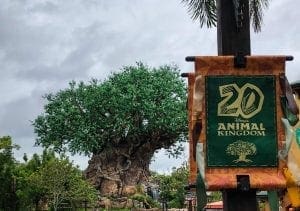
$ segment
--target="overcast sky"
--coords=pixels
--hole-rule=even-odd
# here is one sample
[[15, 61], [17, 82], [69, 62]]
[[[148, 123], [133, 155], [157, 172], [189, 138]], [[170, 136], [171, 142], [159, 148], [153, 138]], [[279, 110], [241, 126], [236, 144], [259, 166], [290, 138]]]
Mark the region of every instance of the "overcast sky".
[[[125, 65], [132, 65], [137, 61], [141, 61], [151, 66], [157, 66], [165, 64], [177, 64], [182, 72], [188, 72], [193, 70], [193, 65], [184, 61], [186, 56], [197, 55], [217, 55], [216, 29], [201, 29], [198, 24], [192, 21], [180, 0], [171, 0], [165, 1], [155, 0], [9, 0], [1, 0], [0, 11], [0, 136], [8, 135], [12, 136], [14, 142], [22, 147], [15, 155], [20, 161], [25, 151], [30, 157], [33, 153], [42, 151], [39, 147], [34, 147], [35, 137], [30, 121], [35, 119], [43, 110], [44, 102], [42, 98], [44, 94], [66, 88], [71, 80], [80, 80], [87, 81], [92, 78], [104, 79], [110, 72], [115, 71]], [[300, 64], [300, 23], [298, 17], [300, 6], [300, 1], [284, 0], [270, 0], [270, 8], [265, 12], [264, 21], [261, 33], [257, 34], [252, 33], [252, 55], [294, 55], [294, 61], [288, 62], [286, 72], [290, 82], [300, 80], [300, 72], [298, 68]], [[182, 162], [186, 157], [180, 160], [168, 160], [162, 151], [156, 157], [156, 162], [152, 164], [151, 168], [159, 171], [169, 171], [171, 167]], [[73, 160], [83, 168], [87, 166], [87, 158], [77, 157]]]

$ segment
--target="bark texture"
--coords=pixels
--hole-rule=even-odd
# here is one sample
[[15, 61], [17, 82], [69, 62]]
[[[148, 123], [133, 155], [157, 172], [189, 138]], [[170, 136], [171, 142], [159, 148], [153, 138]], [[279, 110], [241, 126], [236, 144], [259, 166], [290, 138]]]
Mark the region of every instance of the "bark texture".
[[112, 196], [126, 196], [134, 194], [136, 192], [135, 187], [137, 184], [141, 184], [147, 182], [149, 174], [149, 168], [150, 162], [155, 150], [148, 147], [144, 147], [137, 149], [132, 149], [129, 153], [127, 148], [122, 148], [110, 150], [106, 150], [98, 154], [93, 155], [85, 172], [86, 178], [100, 191], [101, 195]]

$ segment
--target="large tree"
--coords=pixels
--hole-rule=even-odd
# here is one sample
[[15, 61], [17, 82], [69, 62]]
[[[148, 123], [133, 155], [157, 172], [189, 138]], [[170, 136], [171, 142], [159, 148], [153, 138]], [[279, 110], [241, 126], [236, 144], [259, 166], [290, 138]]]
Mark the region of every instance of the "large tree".
[[[149, 165], [154, 154], [159, 149], [164, 148], [168, 149], [176, 143], [185, 141], [187, 130], [187, 115], [185, 107], [186, 99], [186, 87], [180, 77], [178, 67], [164, 66], [157, 68], [150, 68], [140, 63], [136, 65], [123, 67], [121, 72], [112, 74], [107, 80], [101, 82], [94, 79], [88, 84], [71, 82], [70, 87], [55, 94], [46, 95], [47, 102], [44, 109], [44, 113], [37, 117], [33, 124], [38, 137], [36, 143], [45, 147], [51, 147], [57, 151], [68, 149], [72, 153], [82, 153], [92, 156], [86, 171], [87, 178], [104, 194], [122, 194], [123, 189], [128, 186], [143, 182], [149, 175]], [[176, 146], [173, 152], [178, 153]]]

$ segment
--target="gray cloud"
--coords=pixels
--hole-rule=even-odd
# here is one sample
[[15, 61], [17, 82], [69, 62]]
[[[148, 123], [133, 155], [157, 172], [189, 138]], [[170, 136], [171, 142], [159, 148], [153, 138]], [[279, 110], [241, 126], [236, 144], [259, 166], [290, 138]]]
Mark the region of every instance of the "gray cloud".
[[298, 11], [300, 7], [300, 1], [294, 1], [290, 0], [284, 1], [276, 0], [270, 2], [270, 7], [266, 12], [264, 16], [264, 24], [262, 28], [262, 32], [256, 34], [252, 33], [252, 50], [253, 54], [274, 55], [290, 55], [294, 56], [294, 61], [287, 62], [286, 72], [288, 79], [292, 82], [300, 79], [300, 72], [298, 69], [300, 58], [300, 47], [299, 38], [298, 34], [300, 33], [300, 24], [297, 20], [298, 15]]
[[[216, 29], [200, 29], [198, 25], [191, 20], [181, 1], [137, 0], [126, 1], [120, 0], [111, 1], [97, 0], [44, 0], [2, 0], [0, 10], [0, 68], [0, 135], [10, 135], [22, 148], [18, 153], [19, 158], [23, 152], [32, 153], [41, 149], [33, 147], [35, 137], [29, 121], [34, 119], [42, 111], [44, 102], [41, 96], [50, 92], [55, 92], [68, 86], [68, 82], [72, 80], [80, 80], [87, 81], [92, 77], [103, 79], [112, 71], [118, 71], [123, 65], [131, 65], [138, 61], [142, 61], [152, 66], [174, 63], [178, 65], [182, 72], [188, 72], [193, 70], [193, 64], [185, 62], [184, 57], [192, 55], [217, 55]], [[300, 74], [298, 70], [300, 54], [299, 42], [300, 24], [297, 20], [300, 2], [289, 0], [283, 1], [273, 0], [265, 14], [264, 25], [261, 33], [256, 34], [252, 33], [252, 54], [293, 55], [295, 60], [287, 64], [287, 74], [290, 81], [300, 80]], [[83, 158], [76, 158], [82, 165], [86, 165]], [[160, 153], [157, 160], [165, 160], [164, 156]], [[154, 167], [159, 169], [162, 164], [160, 163]]]

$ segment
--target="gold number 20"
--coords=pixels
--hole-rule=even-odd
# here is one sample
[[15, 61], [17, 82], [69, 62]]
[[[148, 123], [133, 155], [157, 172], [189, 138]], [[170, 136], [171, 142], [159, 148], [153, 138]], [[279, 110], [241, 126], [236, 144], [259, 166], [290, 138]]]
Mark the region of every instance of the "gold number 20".
[[218, 103], [218, 116], [232, 116], [236, 117], [240, 116], [244, 118], [248, 119], [252, 117], [261, 111], [263, 104], [264, 100], [264, 96], [261, 90], [256, 86], [247, 82], [243, 87], [239, 88], [237, 84], [233, 83], [234, 84], [230, 84], [224, 85], [219, 87], [219, 91], [221, 98], [222, 96], [222, 101]]

